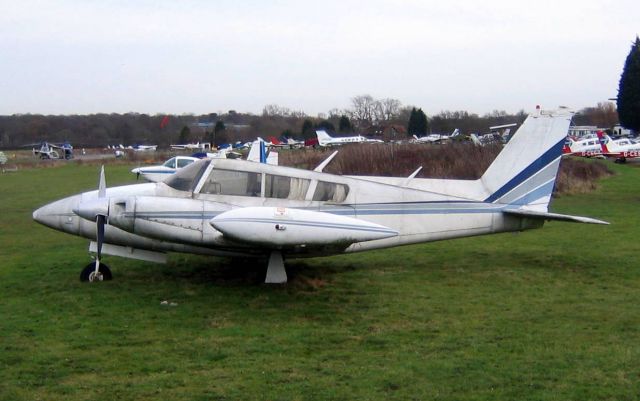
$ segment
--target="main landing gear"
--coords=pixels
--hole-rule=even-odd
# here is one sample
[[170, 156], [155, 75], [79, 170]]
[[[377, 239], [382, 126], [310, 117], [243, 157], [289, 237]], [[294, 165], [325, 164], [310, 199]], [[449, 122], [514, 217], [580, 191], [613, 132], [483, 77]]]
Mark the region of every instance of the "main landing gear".
[[112, 280], [112, 274], [108, 266], [97, 261], [93, 261], [86, 266], [80, 273], [80, 280], [83, 282], [88, 282], [105, 281]]
[[273, 251], [270, 255], [266, 274], [265, 283], [276, 284], [282, 284], [287, 282], [287, 277], [283, 257], [281, 252], [277, 251]]

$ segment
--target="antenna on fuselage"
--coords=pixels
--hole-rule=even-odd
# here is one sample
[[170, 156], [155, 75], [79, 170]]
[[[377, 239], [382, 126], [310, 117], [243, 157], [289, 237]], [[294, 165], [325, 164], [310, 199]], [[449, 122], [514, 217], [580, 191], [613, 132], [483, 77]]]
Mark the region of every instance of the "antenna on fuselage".
[[330, 163], [333, 158], [337, 155], [338, 151], [336, 150], [315, 168], [313, 171], [318, 172], [322, 172], [325, 167]]

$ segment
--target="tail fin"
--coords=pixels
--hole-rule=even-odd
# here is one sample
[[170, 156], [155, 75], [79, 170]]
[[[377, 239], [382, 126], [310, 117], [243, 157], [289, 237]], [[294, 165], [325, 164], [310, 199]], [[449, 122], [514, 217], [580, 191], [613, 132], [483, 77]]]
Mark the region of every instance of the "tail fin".
[[469, 136], [474, 145], [479, 146], [483, 146], [482, 142], [480, 140], [476, 134], [472, 133]]
[[610, 137], [603, 132], [601, 131], [597, 131], [597, 134], [603, 155], [609, 154], [612, 153], [612, 149], [609, 148], [609, 144], [613, 144], [613, 143]]
[[248, 161], [251, 161], [264, 163], [266, 160], [266, 151], [264, 143], [262, 139], [258, 137], [252, 144], [248, 153], [247, 158]]
[[535, 113], [531, 113], [480, 179], [483, 185], [490, 195], [484, 200], [488, 202], [524, 206], [531, 210], [542, 211], [546, 212], [554, 186], [565, 140], [573, 113], [564, 107], [553, 111], [541, 111], [538, 107]]
[[332, 138], [333, 137], [329, 136], [325, 130], [316, 130], [316, 135], [318, 139], [318, 143], [321, 145], [331, 140]]

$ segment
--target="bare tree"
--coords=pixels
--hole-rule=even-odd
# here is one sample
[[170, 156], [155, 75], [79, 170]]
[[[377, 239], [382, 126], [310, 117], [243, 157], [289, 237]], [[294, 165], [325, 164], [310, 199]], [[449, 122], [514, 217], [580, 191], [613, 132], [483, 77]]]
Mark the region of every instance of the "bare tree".
[[402, 104], [398, 99], [388, 98], [377, 101], [377, 105], [376, 109], [377, 113], [376, 119], [379, 121], [390, 121], [397, 118], [399, 116]]
[[269, 104], [264, 106], [263, 110], [262, 115], [266, 117], [288, 117], [292, 114], [290, 108], [280, 106], [276, 104]]
[[374, 115], [374, 110], [376, 101], [374, 99], [371, 95], [359, 95], [351, 99], [353, 108], [350, 111], [350, 115], [353, 122], [361, 128], [367, 125], [371, 125], [373, 121]]

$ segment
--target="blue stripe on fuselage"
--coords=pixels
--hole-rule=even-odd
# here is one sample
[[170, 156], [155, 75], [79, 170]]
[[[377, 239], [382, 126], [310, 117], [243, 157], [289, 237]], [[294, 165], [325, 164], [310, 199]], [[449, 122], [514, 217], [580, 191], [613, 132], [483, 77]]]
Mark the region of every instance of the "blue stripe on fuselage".
[[561, 151], [565, 141], [564, 137], [563, 139], [553, 146], [542, 155], [491, 195], [485, 199], [485, 202], [494, 202], [534, 175], [556, 159], [561, 156]]

